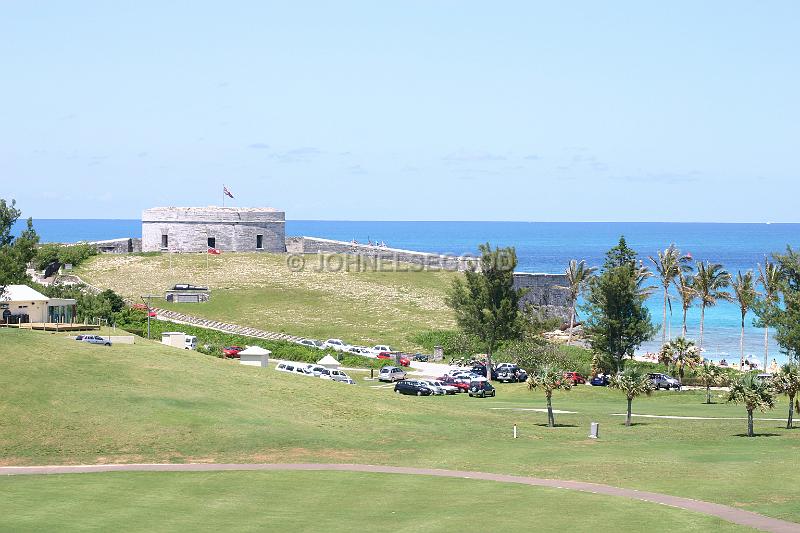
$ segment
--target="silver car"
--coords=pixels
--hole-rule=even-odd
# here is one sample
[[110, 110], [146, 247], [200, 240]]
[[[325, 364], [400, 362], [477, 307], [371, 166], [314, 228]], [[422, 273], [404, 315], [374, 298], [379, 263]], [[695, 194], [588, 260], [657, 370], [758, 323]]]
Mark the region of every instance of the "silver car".
[[443, 386], [439, 385], [436, 381], [430, 380], [418, 380], [418, 382], [427, 386], [432, 390], [434, 395], [445, 395], [447, 392]]
[[323, 379], [340, 382], [351, 384], [356, 384], [345, 372], [335, 369], [329, 369], [325, 368], [321, 373], [319, 377]]
[[681, 382], [678, 380], [668, 375], [660, 373], [649, 373], [649, 378], [653, 386], [657, 390], [664, 389], [668, 390], [672, 389], [675, 390], [681, 390]]
[[97, 335], [81, 335], [80, 338], [76, 338], [76, 340], [93, 344], [98, 344], [106, 346], [111, 346], [112, 344], [110, 338], [106, 339], [101, 336]]
[[392, 382], [401, 380], [405, 379], [407, 375], [405, 371], [398, 367], [391, 366], [387, 366], [380, 369], [378, 379], [379, 381]]

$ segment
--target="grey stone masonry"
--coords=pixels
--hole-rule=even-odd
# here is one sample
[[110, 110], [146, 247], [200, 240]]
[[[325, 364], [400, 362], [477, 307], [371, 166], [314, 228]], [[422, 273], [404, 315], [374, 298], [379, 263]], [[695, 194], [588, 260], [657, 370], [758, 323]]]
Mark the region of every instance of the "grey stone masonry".
[[520, 305], [530, 304], [536, 308], [544, 315], [548, 317], [558, 317], [564, 319], [568, 319], [570, 303], [569, 298], [568, 281], [566, 275], [562, 274], [528, 273], [514, 272], [514, 288], [524, 288], [529, 290], [521, 300]]
[[204, 252], [210, 247], [225, 251], [270, 252], [285, 252], [285, 212], [272, 208], [211, 207], [158, 207], [145, 210], [142, 215], [142, 251]]
[[356, 243], [304, 236], [305, 237], [290, 237], [286, 239], [286, 251], [293, 254], [314, 254], [318, 253], [331, 254], [346, 254], [372, 257], [382, 260], [421, 265], [426, 268], [462, 271], [477, 263], [477, 258], [461, 256], [444, 255]]
[[88, 243], [96, 248], [101, 253], [112, 253], [117, 254], [126, 253], [141, 252], [141, 239], [135, 238], [120, 238], [118, 239], [114, 239], [98, 241], [92, 241]]

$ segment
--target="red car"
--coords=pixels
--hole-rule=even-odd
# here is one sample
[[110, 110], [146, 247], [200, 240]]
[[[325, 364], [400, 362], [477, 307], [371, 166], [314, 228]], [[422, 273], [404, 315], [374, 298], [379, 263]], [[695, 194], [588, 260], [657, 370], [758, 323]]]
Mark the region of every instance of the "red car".
[[564, 372], [563, 377], [572, 381], [573, 385], [584, 384], [586, 383], [586, 379], [581, 375], [577, 372]]
[[[379, 352], [376, 357], [379, 359], [387, 359], [394, 360], [397, 354], [390, 352]], [[405, 356], [400, 356], [399, 360], [399, 364], [406, 367], [410, 366], [410, 359]]]
[[243, 351], [244, 349], [243, 347], [235, 346], [231, 346], [223, 348], [222, 352], [224, 356], [229, 357], [238, 357], [239, 352]]
[[449, 375], [446, 375], [441, 377], [437, 378], [437, 380], [448, 385], [454, 386], [458, 388], [460, 392], [468, 392], [469, 388], [469, 383], [464, 381], [458, 380]]

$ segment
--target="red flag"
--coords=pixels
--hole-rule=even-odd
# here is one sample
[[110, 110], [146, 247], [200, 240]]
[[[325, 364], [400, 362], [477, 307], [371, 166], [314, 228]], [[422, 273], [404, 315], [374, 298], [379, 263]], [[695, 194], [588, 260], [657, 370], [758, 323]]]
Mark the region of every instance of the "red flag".
[[227, 189], [227, 187], [223, 185], [223, 192], [224, 194], [232, 199], [234, 199], [234, 197], [231, 192]]
[[219, 255], [221, 254], [221, 250], [214, 248], [208, 248], [208, 254], [215, 255]]

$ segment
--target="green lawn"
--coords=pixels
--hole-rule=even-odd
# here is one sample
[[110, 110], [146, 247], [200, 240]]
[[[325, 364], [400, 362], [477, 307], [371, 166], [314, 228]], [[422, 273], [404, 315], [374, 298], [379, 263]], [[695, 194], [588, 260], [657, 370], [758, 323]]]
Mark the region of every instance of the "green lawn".
[[[746, 438], [744, 420], [695, 420], [639, 419], [634, 427], [623, 427], [623, 418], [609, 415], [624, 412], [625, 400], [618, 392], [584, 386], [554, 395], [554, 407], [576, 413], [556, 415], [559, 428], [545, 428], [546, 414], [528, 411], [496, 410], [491, 408], [542, 408], [543, 396], [518, 384], [500, 385], [498, 398], [480, 400], [464, 396], [427, 398], [396, 396], [387, 389], [373, 389], [361, 378], [357, 387], [277, 373], [142, 341], [134, 346], [116, 345], [110, 348], [77, 343], [57, 334], [0, 329], [0, 462], [11, 465], [111, 462], [354, 462], [472, 470], [592, 481], [673, 494], [736, 506], [800, 522], [800, 484], [796, 483], [800, 430], [786, 430], [782, 421], [756, 421], [757, 438]], [[635, 413], [743, 418], [742, 407], [724, 404], [703, 405], [703, 392], [660, 392], [634, 403]], [[586, 438], [591, 420], [601, 423], [601, 439], [593, 441]], [[777, 409], [766, 416], [784, 417], [787, 402], [781, 397]], [[510, 439], [513, 423], [519, 425], [520, 439]]]
[[459, 530], [482, 531], [546, 530], [599, 531], [613, 524], [616, 531], [642, 531], [643, 523], [657, 525], [660, 531], [742, 531], [749, 530], [715, 518], [658, 505], [613, 497], [484, 481], [378, 474], [315, 472], [228, 472], [220, 473], [126, 473], [0, 478], [0, 529], [12, 531], [288, 531], [448, 531]]
[[191, 314], [268, 330], [322, 339], [333, 337], [343, 338], [348, 342], [369, 345], [388, 343], [409, 351], [419, 349], [410, 338], [421, 330], [453, 328], [454, 318], [444, 302], [444, 293], [455, 273], [435, 271], [418, 272], [368, 271], [313, 272], [315, 256], [308, 256], [308, 269], [293, 273], [286, 265], [286, 254], [225, 253], [219, 256], [209, 257], [206, 271], [206, 254], [172, 254], [172, 256], [102, 255], [94, 257], [75, 272], [89, 283], [104, 288], [110, 288], [125, 296], [136, 298], [144, 294], [160, 294], [176, 283], [208, 284], [213, 289], [211, 302], [200, 304], [168, 304], [159, 300], [156, 305]]

